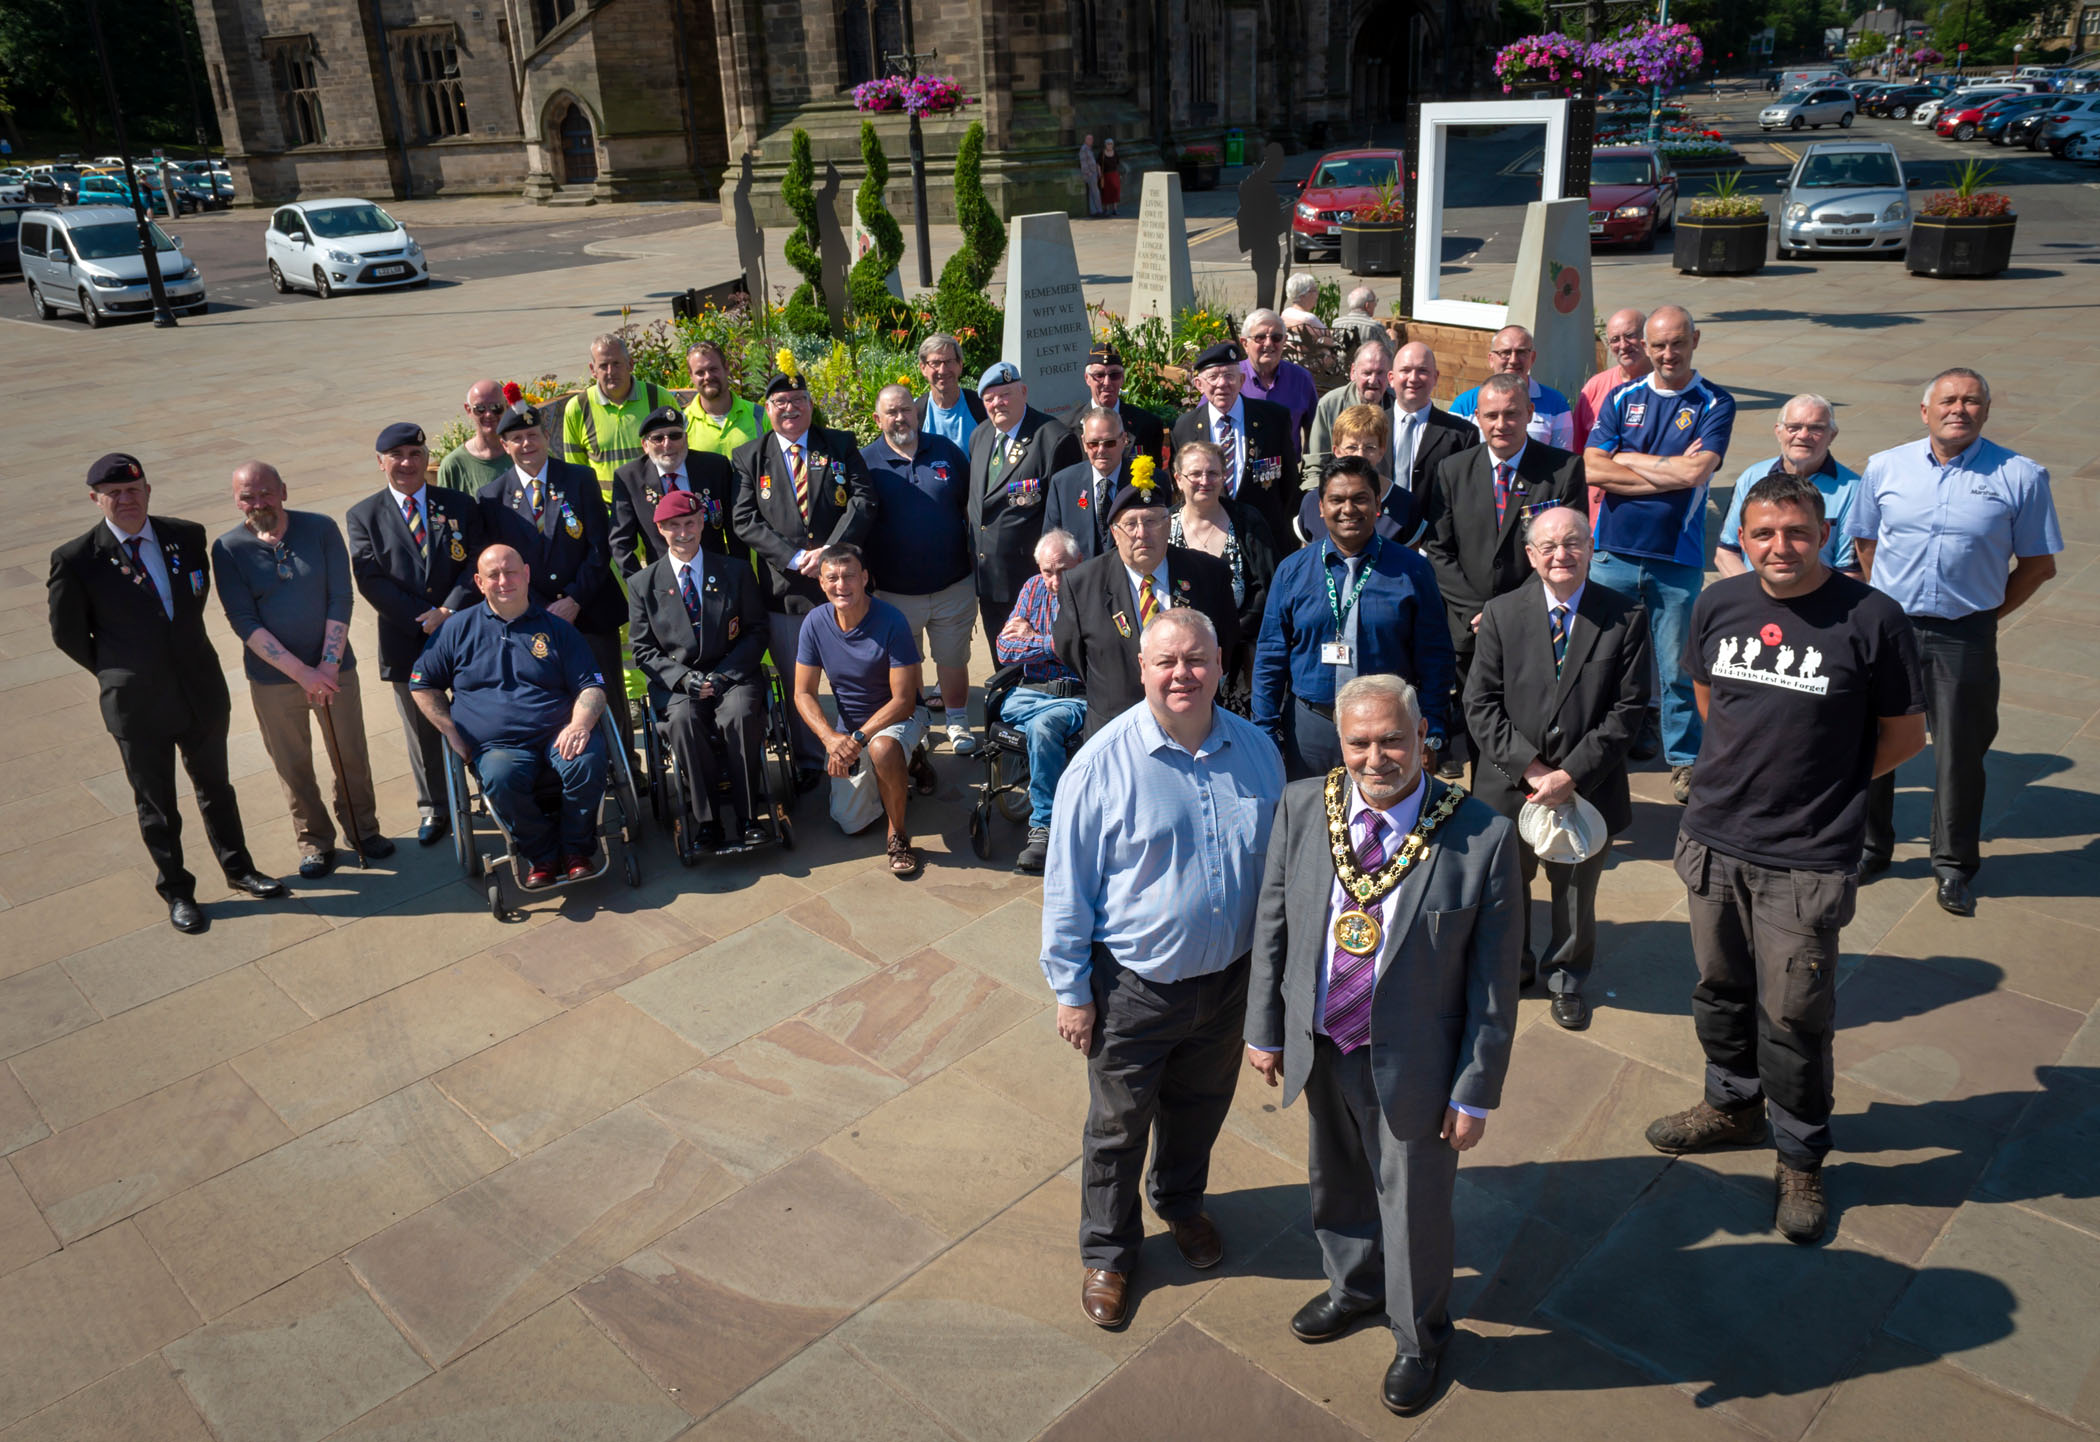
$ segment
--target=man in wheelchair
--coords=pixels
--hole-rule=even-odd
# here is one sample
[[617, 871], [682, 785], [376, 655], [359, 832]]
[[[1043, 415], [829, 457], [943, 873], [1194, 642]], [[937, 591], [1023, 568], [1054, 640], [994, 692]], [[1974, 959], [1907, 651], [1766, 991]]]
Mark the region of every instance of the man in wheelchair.
[[700, 501], [689, 491], [672, 491], [657, 503], [652, 518], [667, 552], [632, 577], [629, 595], [629, 636], [635, 663], [649, 680], [653, 707], [666, 717], [670, 748], [679, 778], [687, 833], [712, 850], [734, 841], [749, 846], [767, 839], [758, 817], [761, 756], [767, 719], [762, 661], [769, 628], [763, 597], [749, 563], [702, 552], [706, 520]]
[[[595, 867], [596, 828], [607, 777], [607, 754], [597, 726], [606, 708], [605, 683], [589, 645], [574, 627], [529, 600], [529, 569], [516, 549], [498, 544], [481, 551], [475, 576], [485, 603], [458, 611], [441, 626], [416, 661], [409, 683], [418, 708], [476, 774], [484, 797], [529, 869], [524, 885], [531, 889], [590, 875]], [[559, 783], [558, 815], [548, 815], [538, 793], [542, 780], [551, 778]]]
[[1033, 554], [1039, 571], [1024, 584], [1011, 616], [995, 640], [995, 656], [1000, 666], [1021, 665], [1021, 681], [1001, 700], [999, 719], [1021, 730], [1027, 739], [1030, 815], [1026, 840], [1015, 867], [1024, 873], [1039, 874], [1044, 870], [1055, 789], [1085, 722], [1084, 692], [1079, 676], [1056, 658], [1052, 631], [1058, 613], [1060, 576], [1083, 559], [1079, 541], [1066, 530], [1054, 529], [1043, 534]]

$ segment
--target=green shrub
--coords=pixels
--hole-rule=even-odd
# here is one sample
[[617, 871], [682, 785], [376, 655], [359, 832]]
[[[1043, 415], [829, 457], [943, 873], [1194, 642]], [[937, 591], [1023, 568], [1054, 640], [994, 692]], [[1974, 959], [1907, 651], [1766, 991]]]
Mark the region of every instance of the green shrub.
[[955, 335], [962, 345], [965, 379], [998, 361], [1003, 337], [1003, 313], [985, 297], [985, 288], [1004, 254], [1006, 234], [982, 189], [981, 168], [985, 132], [982, 122], [972, 122], [960, 145], [954, 170], [955, 207], [963, 244], [943, 268], [936, 290], [936, 312], [941, 328]]
[[830, 326], [822, 273], [817, 206], [813, 183], [816, 174], [808, 132], [798, 128], [792, 132], [790, 161], [782, 182], [782, 198], [799, 223], [784, 243], [785, 258], [805, 279], [792, 294], [783, 310], [789, 330], [828, 335]]
[[887, 278], [903, 258], [904, 244], [901, 230], [884, 203], [884, 191], [890, 170], [873, 121], [863, 121], [859, 143], [866, 173], [856, 196], [857, 215], [874, 245], [853, 263], [848, 279], [848, 290], [853, 310], [859, 317], [880, 323], [885, 330], [909, 325], [909, 311], [905, 303], [889, 290]]

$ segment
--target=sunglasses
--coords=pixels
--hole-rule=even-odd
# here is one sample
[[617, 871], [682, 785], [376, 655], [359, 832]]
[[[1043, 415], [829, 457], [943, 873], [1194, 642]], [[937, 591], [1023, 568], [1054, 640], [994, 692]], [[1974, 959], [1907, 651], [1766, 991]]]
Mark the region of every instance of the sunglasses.
[[280, 580], [290, 580], [294, 574], [290, 557], [283, 542], [273, 544], [276, 574]]
[[489, 405], [477, 405], [469, 407], [470, 413], [478, 417], [496, 417], [502, 415], [505, 408], [500, 405], [487, 404]]

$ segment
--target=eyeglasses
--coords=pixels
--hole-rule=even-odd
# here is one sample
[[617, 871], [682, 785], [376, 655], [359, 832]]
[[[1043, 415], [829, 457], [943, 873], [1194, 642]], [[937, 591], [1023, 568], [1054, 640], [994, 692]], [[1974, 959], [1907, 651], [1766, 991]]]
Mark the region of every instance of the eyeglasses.
[[476, 417], [497, 417], [503, 414], [505, 408], [501, 405], [486, 404], [471, 406], [467, 409]]
[[1827, 433], [1831, 428], [1827, 424], [1819, 423], [1782, 423], [1778, 429], [1787, 434], [1805, 434], [1814, 435]]
[[1251, 345], [1283, 344], [1284, 337], [1279, 333], [1257, 333], [1248, 335], [1242, 338]]
[[1120, 381], [1124, 379], [1126, 373], [1123, 368], [1102, 368], [1098, 367], [1088, 370], [1085, 374], [1089, 381]]
[[1530, 549], [1542, 555], [1566, 554], [1579, 555], [1591, 549], [1589, 543], [1580, 541], [1554, 542], [1533, 541], [1528, 543]]
[[1083, 441], [1083, 448], [1089, 451], [1120, 449], [1124, 443], [1124, 439], [1121, 435], [1104, 438], [1090, 438]]
[[1492, 358], [1499, 359], [1507, 359], [1534, 353], [1532, 347], [1520, 347], [1507, 349], [1491, 349], [1489, 353]]

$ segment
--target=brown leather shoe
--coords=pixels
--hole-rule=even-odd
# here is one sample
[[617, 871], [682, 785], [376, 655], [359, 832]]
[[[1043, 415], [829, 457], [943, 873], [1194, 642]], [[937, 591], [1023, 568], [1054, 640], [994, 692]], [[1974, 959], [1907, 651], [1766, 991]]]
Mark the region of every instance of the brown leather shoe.
[[1211, 1219], [1204, 1213], [1193, 1218], [1177, 1222], [1168, 1222], [1168, 1229], [1183, 1259], [1192, 1269], [1207, 1270], [1219, 1264], [1223, 1254], [1222, 1239]]
[[1084, 1271], [1082, 1287], [1082, 1309], [1089, 1320], [1098, 1326], [1110, 1329], [1122, 1327], [1127, 1315], [1128, 1274], [1090, 1268]]

